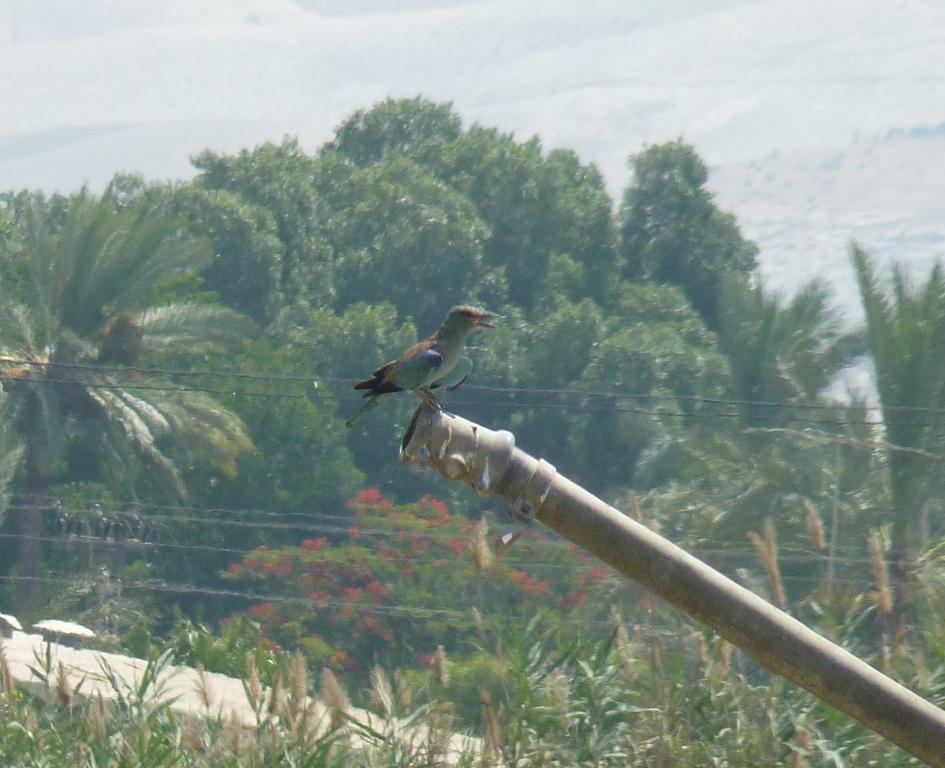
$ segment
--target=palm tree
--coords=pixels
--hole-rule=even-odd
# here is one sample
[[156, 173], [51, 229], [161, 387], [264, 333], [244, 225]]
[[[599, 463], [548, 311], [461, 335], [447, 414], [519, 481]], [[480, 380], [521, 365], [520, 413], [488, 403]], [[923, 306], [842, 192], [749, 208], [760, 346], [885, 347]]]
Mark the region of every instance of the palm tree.
[[940, 264], [935, 265], [924, 285], [911, 287], [898, 265], [892, 270], [892, 295], [888, 296], [879, 286], [866, 253], [854, 243], [852, 257], [866, 319], [867, 337], [886, 435], [889, 491], [893, 507], [893, 519], [891, 560], [900, 588], [909, 576], [910, 566], [924, 538], [924, 508], [930, 495], [941, 480], [935, 454], [940, 453], [945, 430], [940, 411], [945, 405], [945, 278]]
[[733, 396], [743, 402], [739, 409], [747, 426], [784, 421], [805, 411], [794, 412], [789, 408], [765, 406], [762, 402], [790, 403], [815, 400], [841, 370], [849, 364], [858, 351], [850, 335], [844, 333], [838, 318], [829, 305], [829, 290], [822, 283], [812, 282], [805, 286], [787, 303], [738, 276], [728, 276], [722, 281], [719, 338], [720, 347], [728, 359], [732, 377]]
[[236, 455], [252, 446], [241, 420], [204, 393], [140, 382], [132, 368], [146, 352], [202, 353], [234, 341], [250, 330], [250, 322], [226, 308], [184, 301], [151, 307], [157, 291], [175, 276], [201, 267], [210, 255], [202, 243], [184, 236], [172, 220], [141, 204], [116, 211], [109, 201], [82, 193], [70, 200], [67, 213], [54, 232], [36, 205], [23, 216], [19, 256], [24, 278], [0, 289], [0, 373], [8, 398], [8, 419], [22, 437], [23, 447], [19, 478], [19, 574], [16, 603], [28, 610], [36, 601], [41, 550], [42, 514], [53, 481], [63, 462], [66, 436], [81, 439], [83, 447], [102, 458], [106, 477], [136, 498], [140, 479], [179, 501], [187, 492], [170, 450], [175, 446], [198, 445], [223, 471], [234, 472]]
[[[728, 419], [710, 420], [711, 428], [692, 428], [682, 438], [646, 453], [638, 468], [637, 481], [643, 486], [655, 486], [673, 478], [678, 484], [667, 486], [663, 501], [669, 508], [700, 509], [699, 520], [687, 512], [679, 527], [688, 535], [727, 539], [738, 549], [743, 544], [745, 530], [760, 530], [765, 518], [774, 515], [786, 535], [805, 531], [804, 499], [826, 507], [834, 489], [841, 486], [831, 434], [845, 422], [863, 416], [823, 397], [822, 392], [858, 352], [857, 340], [845, 331], [830, 308], [826, 286], [811, 282], [786, 302], [740, 276], [728, 275], [721, 280], [718, 338], [730, 370], [729, 401], [717, 406]], [[852, 431], [835, 437], [848, 442], [855, 437]], [[844, 448], [842, 458], [849, 459], [854, 448]], [[847, 476], [842, 482], [847, 485], [855, 480]], [[714, 415], [706, 404], [706, 416]]]

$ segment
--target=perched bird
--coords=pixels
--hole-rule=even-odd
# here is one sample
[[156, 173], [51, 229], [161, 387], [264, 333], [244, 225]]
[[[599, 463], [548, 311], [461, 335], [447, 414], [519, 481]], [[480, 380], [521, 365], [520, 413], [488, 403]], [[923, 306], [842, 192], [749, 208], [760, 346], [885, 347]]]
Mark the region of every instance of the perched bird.
[[478, 307], [461, 305], [452, 308], [440, 328], [428, 338], [413, 345], [398, 359], [387, 363], [375, 370], [371, 377], [354, 385], [356, 390], [366, 390], [364, 396], [367, 400], [358, 413], [345, 423], [349, 427], [380, 402], [381, 398], [389, 394], [404, 391], [415, 391], [426, 401], [439, 404], [432, 390], [441, 387], [453, 390], [465, 381], [472, 369], [472, 361], [461, 354], [467, 335], [480, 328], [493, 328], [491, 321], [496, 316]]

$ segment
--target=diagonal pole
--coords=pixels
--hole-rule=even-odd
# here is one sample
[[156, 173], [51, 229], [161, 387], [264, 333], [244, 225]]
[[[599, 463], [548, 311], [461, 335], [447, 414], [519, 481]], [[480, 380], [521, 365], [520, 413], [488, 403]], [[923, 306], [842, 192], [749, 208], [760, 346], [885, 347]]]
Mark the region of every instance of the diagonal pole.
[[558, 473], [553, 466], [518, 449], [511, 432], [490, 430], [426, 404], [419, 406], [401, 446], [401, 460], [431, 467], [450, 479], [470, 483], [481, 495], [495, 494], [510, 502], [513, 514], [537, 520], [657, 594], [749, 654], [770, 671], [788, 679], [881, 734], [933, 768], [945, 768], [945, 712], [657, 534], [623, 514]]

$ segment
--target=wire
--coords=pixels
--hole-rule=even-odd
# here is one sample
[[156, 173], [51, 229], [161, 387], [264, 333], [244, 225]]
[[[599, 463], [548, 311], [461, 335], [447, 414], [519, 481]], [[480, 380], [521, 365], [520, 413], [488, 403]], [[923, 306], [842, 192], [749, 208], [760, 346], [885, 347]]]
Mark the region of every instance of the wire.
[[[683, 410], [655, 409], [630, 406], [622, 402], [602, 403], [582, 403], [578, 406], [546, 401], [519, 401], [457, 400], [453, 404], [514, 409], [534, 409], [568, 411], [625, 412], [658, 418], [717, 419], [737, 419], [758, 423], [770, 422], [768, 417], [737, 411]], [[840, 405], [741, 400], [647, 393], [625, 393], [562, 389], [533, 389], [468, 385], [468, 389], [497, 392], [572, 395], [613, 400], [638, 400], [643, 399], [674, 402], [681, 401], [715, 405], [755, 406], [780, 409], [784, 411], [799, 410], [837, 411]], [[76, 385], [107, 390], [143, 390], [173, 392], [199, 392], [209, 394], [294, 400], [303, 400], [319, 397], [358, 402], [362, 399], [355, 396], [340, 398], [316, 389], [304, 394], [281, 391], [254, 391], [173, 385], [125, 384], [105, 384], [72, 379], [39, 378], [27, 379], [0, 374], [0, 381], [70, 386]], [[938, 421], [911, 421], [853, 418], [817, 419], [787, 414], [786, 421], [809, 425], [845, 427], [856, 426], [882, 427], [891, 425], [921, 427], [930, 426]], [[929, 415], [944, 415], [945, 409], [939, 408], [904, 406], [889, 406], [885, 410], [922, 413]], [[280, 381], [279, 377], [246, 374], [257, 380]], [[317, 386], [317, 379], [291, 377], [287, 380], [310, 381]], [[140, 369], [145, 371], [175, 373], [168, 369]], [[351, 379], [331, 378], [326, 380], [350, 383]], [[47, 366], [68, 365], [55, 363], [42, 363]], [[107, 366], [84, 366], [100, 370]], [[118, 372], [129, 369], [109, 368]], [[27, 364], [38, 365], [29, 361], [19, 361]], [[210, 372], [192, 372], [197, 375]]]
[[262, 392], [242, 391], [204, 387], [187, 387], [168, 385], [125, 384], [117, 385], [75, 380], [46, 378], [36, 379], [24, 379], [0, 373], [0, 381], [48, 385], [60, 385], [73, 386], [78, 385], [94, 389], [112, 390], [116, 391], [137, 390], [175, 392], [194, 392], [254, 397], [266, 397], [274, 399], [308, 399], [309, 395], [280, 392]]
[[[457, 538], [457, 533], [429, 528], [422, 532], [413, 532], [389, 528], [360, 528], [364, 520], [356, 514], [336, 515], [321, 513], [285, 513], [285, 516], [306, 518], [305, 522], [293, 523], [280, 522], [272, 523], [249, 520], [233, 520], [232, 516], [261, 515], [271, 518], [283, 517], [283, 513], [249, 509], [189, 507], [178, 507], [170, 505], [147, 504], [142, 508], [134, 505], [129, 509], [107, 510], [108, 500], [90, 500], [90, 504], [98, 504], [102, 509], [94, 509], [64, 506], [58, 496], [44, 495], [35, 497], [46, 502], [42, 504], [11, 504], [6, 507], [11, 511], [27, 511], [36, 510], [66, 515], [71, 520], [77, 520], [101, 514], [103, 521], [116, 524], [120, 521], [140, 524], [154, 520], [171, 523], [271, 530], [290, 530], [308, 533], [350, 534], [353, 525], [358, 527], [358, 535], [369, 537], [395, 537], [407, 535], [417, 535], [434, 540], [449, 540]], [[736, 542], [726, 538], [715, 539], [702, 537], [688, 546], [703, 547], [707, 544], [724, 544], [726, 552], [739, 545], [749, 552], [755, 551], [749, 542]], [[816, 554], [815, 549], [782, 544], [778, 545], [780, 551]], [[219, 518], [196, 515], [177, 514], [179, 510], [201, 513], [217, 513], [231, 516], [230, 518]], [[839, 549], [861, 552], [863, 547], [856, 545], [839, 545]], [[324, 520], [339, 522], [345, 525], [325, 525]], [[722, 497], [707, 497], [710, 501], [727, 500]], [[146, 508], [154, 508], [165, 512], [151, 512]]]
[[[340, 515], [317, 512], [275, 512], [252, 508], [202, 507], [192, 506], [164, 505], [149, 502], [140, 506], [136, 503], [130, 503], [126, 509], [105, 509], [115, 502], [105, 499], [88, 499], [89, 504], [98, 504], [104, 516], [125, 516], [143, 521], [155, 518], [173, 522], [179, 520], [190, 523], [200, 522], [225, 527], [229, 525], [233, 516], [245, 516], [275, 518], [304, 518], [306, 528], [316, 531], [330, 532], [321, 528], [319, 521], [327, 520], [347, 524], [342, 530], [348, 533], [352, 524], [356, 525], [362, 519], [355, 513]], [[64, 506], [60, 497], [52, 495], [38, 495], [33, 497], [45, 504], [9, 504], [5, 509], [13, 511], [36, 510], [64, 513], [74, 517], [79, 517], [97, 514], [98, 510]], [[178, 514], [182, 512], [192, 512], [208, 514], [217, 513], [231, 518], [219, 518], [195, 517]], [[731, 539], [699, 538], [696, 543], [709, 543], [736, 544]], [[811, 552], [809, 548], [794, 547], [779, 543], [779, 550]], [[701, 497], [710, 501], [728, 501], [728, 497], [700, 493]], [[839, 549], [862, 551], [863, 547], [855, 545], [838, 545]], [[162, 510], [173, 514], [158, 515], [149, 509]], [[386, 529], [390, 536], [396, 535], [394, 531]], [[245, 521], [236, 521], [242, 529]], [[265, 524], [256, 523], [254, 527], [265, 527]], [[746, 549], [754, 547], [746, 543]], [[499, 527], [505, 524], [498, 520]]]
[[132, 366], [113, 366], [97, 364], [85, 364], [3, 358], [0, 362], [12, 365], [25, 365], [43, 368], [63, 368], [73, 370], [83, 370], [110, 373], [133, 373], [145, 375], [158, 375], [180, 377], [203, 377], [236, 378], [249, 380], [310, 383], [314, 380], [341, 382], [355, 381], [353, 379], [305, 375], [259, 374], [225, 370], [211, 371], [203, 371], [188, 369], [151, 368]]
[[[85, 546], [100, 545], [133, 549], [163, 549], [227, 554], [243, 558], [259, 553], [258, 549], [220, 546], [205, 544], [190, 544], [148, 541], [136, 538], [110, 538], [85, 534], [61, 534], [56, 536], [30, 535], [0, 532], [0, 539], [17, 540], [23, 539], [70, 546]], [[754, 559], [756, 555], [755, 547], [747, 542], [732, 542], [732, 546], [709, 548], [697, 545], [688, 547], [688, 551], [702, 559]], [[585, 571], [592, 567], [590, 561], [601, 562], [586, 554], [589, 563], [570, 562], [557, 559], [517, 559], [508, 561], [509, 565], [516, 567], [530, 566], [544, 570]], [[807, 564], [826, 561], [827, 555], [808, 548], [779, 546], [778, 563], [802, 563]], [[853, 557], [835, 554], [834, 561], [846, 565], [870, 565], [873, 559], [867, 557]], [[384, 554], [383, 559], [389, 562], [415, 562], [422, 553], [415, 555]], [[459, 536], [436, 537], [425, 535], [424, 539], [432, 538], [436, 541], [461, 540], [465, 548], [470, 541]], [[399, 534], [393, 531], [377, 531], [372, 534], [379, 537], [393, 537]], [[561, 542], [558, 546], [571, 557], [570, 545]], [[285, 554], [284, 549], [265, 550], [272, 554]], [[848, 548], [859, 552], [866, 550], [864, 546]], [[328, 563], [335, 562], [325, 557], [321, 562]], [[363, 532], [367, 537], [373, 533]], [[308, 559], [306, 565], [314, 562]], [[720, 540], [712, 543], [725, 543]], [[789, 552], [800, 554], [783, 554]]]
[[[453, 609], [413, 607], [337, 599], [319, 599], [190, 584], [175, 583], [157, 579], [141, 580], [112, 579], [121, 584], [122, 589], [240, 599], [260, 603], [274, 603], [299, 605], [317, 610], [331, 609], [336, 610], [347, 610], [381, 615], [426, 618], [451, 621], [456, 625], [467, 627], [473, 622], [467, 612]], [[44, 576], [39, 577], [0, 576], [1, 581], [27, 580], [38, 583], [77, 585], [89, 583], [83, 580]], [[848, 579], [836, 578], [833, 583], [869, 588], [873, 582], [867, 579]], [[824, 580], [818, 577], [782, 576], [782, 582], [819, 583]], [[520, 620], [520, 615], [502, 614], [490, 614], [487, 618]], [[585, 624], [609, 625], [609, 622], [581, 622]]]
[[[463, 384], [464, 390], [516, 394], [523, 394], [581, 396], [610, 399], [654, 400], [676, 402], [687, 402], [716, 405], [730, 405], [777, 409], [790, 409], [834, 411], [843, 406], [839, 404], [796, 402], [709, 397], [646, 392], [627, 392], [565, 388], [534, 388], [481, 384]], [[296, 382], [309, 384], [320, 381], [336, 383], [354, 383], [356, 379], [344, 377], [305, 375], [258, 374], [233, 371], [207, 371], [176, 369], [33, 361], [25, 359], [3, 359], [3, 363], [41, 367], [96, 371], [110, 373], [132, 372], [147, 375], [232, 378], [272, 382]], [[881, 410], [889, 411], [923, 413], [945, 415], [945, 408], [939, 407], [899, 405], [884, 405]]]
[[[351, 536], [353, 529], [357, 527], [357, 536], [368, 538], [401, 538], [414, 536], [432, 541], [452, 541], [463, 537], [459, 531], [441, 531], [434, 528], [421, 531], [412, 531], [408, 529], [376, 528], [361, 528], [362, 520], [354, 516], [327, 516], [348, 523], [342, 526], [321, 524], [317, 521], [305, 523], [275, 523], [155, 513], [136, 510], [132, 512], [103, 512], [103, 522], [116, 525], [122, 522], [141, 524], [156, 521], [193, 525], [206, 525], [222, 528], [285, 530], [314, 534], [339, 534]], [[754, 547], [749, 543], [720, 538], [716, 539], [701, 538], [696, 542], [688, 545], [691, 550], [708, 554], [726, 554], [739, 551], [754, 553]], [[37, 507], [33, 505], [11, 505], [7, 507], [10, 511], [37, 510], [68, 515], [70, 520], [80, 521], [85, 517], [96, 514], [86, 509], [66, 507], [54, 504]], [[816, 550], [806, 547], [779, 544], [779, 551], [804, 554], [798, 560], [805, 562], [821, 556]], [[865, 546], [845, 545], [839, 549], [860, 552], [864, 551]], [[181, 548], [188, 548], [212, 550], [212, 547], [201, 545], [172, 545]], [[244, 548], [228, 550], [236, 554], [244, 554], [248, 551]], [[0, 538], [17, 538], [20, 534], [0, 534]], [[140, 545], [148, 545], [152, 542], [135, 539]], [[725, 545], [714, 549], [705, 545]], [[100, 536], [94, 538], [105, 541]]]

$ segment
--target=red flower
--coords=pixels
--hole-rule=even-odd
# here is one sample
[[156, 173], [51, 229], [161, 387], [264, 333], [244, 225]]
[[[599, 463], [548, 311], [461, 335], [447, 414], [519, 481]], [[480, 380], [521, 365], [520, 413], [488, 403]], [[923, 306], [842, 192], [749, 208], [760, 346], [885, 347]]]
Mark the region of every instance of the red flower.
[[267, 562], [262, 566], [267, 573], [274, 574], [280, 571], [279, 567], [276, 563], [272, 562]]
[[362, 534], [361, 528], [358, 526], [353, 526], [348, 530], [349, 537], [354, 538], [359, 538]]
[[429, 546], [429, 542], [428, 540], [418, 536], [414, 536], [411, 540], [411, 548], [413, 552], [419, 554], [425, 552]]
[[421, 654], [418, 658], [419, 663], [428, 666], [432, 666], [434, 658], [432, 654]]
[[412, 576], [414, 572], [412, 567], [408, 565], [409, 566], [405, 566], [402, 570], [402, 574], [404, 577], [408, 577]]
[[459, 538], [451, 538], [446, 542], [446, 546], [457, 556], [460, 556], [463, 552], [465, 548], [465, 544], [463, 540]]
[[342, 650], [338, 650], [333, 659], [334, 664], [337, 666], [350, 666], [352, 662], [351, 661], [348, 654]]
[[379, 600], [386, 596], [389, 591], [389, 588], [376, 580], [372, 580], [366, 587], [366, 590], [375, 600]]
[[510, 576], [526, 594], [540, 596], [546, 593], [550, 587], [550, 583], [547, 579], [537, 582], [524, 572], [518, 571], [511, 571]]
[[383, 495], [379, 489], [375, 487], [370, 487], [362, 490], [355, 496], [355, 503], [365, 505], [373, 505], [382, 503], [385, 500]]
[[363, 590], [359, 588], [353, 587], [346, 587], [342, 590], [344, 597], [348, 600], [355, 601], [360, 600], [363, 594]]
[[309, 538], [303, 540], [301, 545], [302, 549], [308, 551], [317, 551], [326, 545], [327, 541], [326, 537], [321, 537], [313, 539]]
[[242, 570], [239, 564], [233, 563], [229, 565], [228, 569], [228, 573], [236, 575], [240, 574]]
[[599, 584], [603, 582], [605, 578], [606, 573], [604, 569], [600, 567], [593, 567], [590, 572], [591, 577]]
[[275, 618], [277, 613], [277, 607], [272, 603], [264, 603], [252, 606], [251, 606], [249, 610], [250, 615], [259, 618], [271, 620]]
[[421, 505], [428, 507], [436, 511], [441, 518], [449, 516], [449, 510], [447, 504], [429, 494], [425, 494], [420, 500]]

